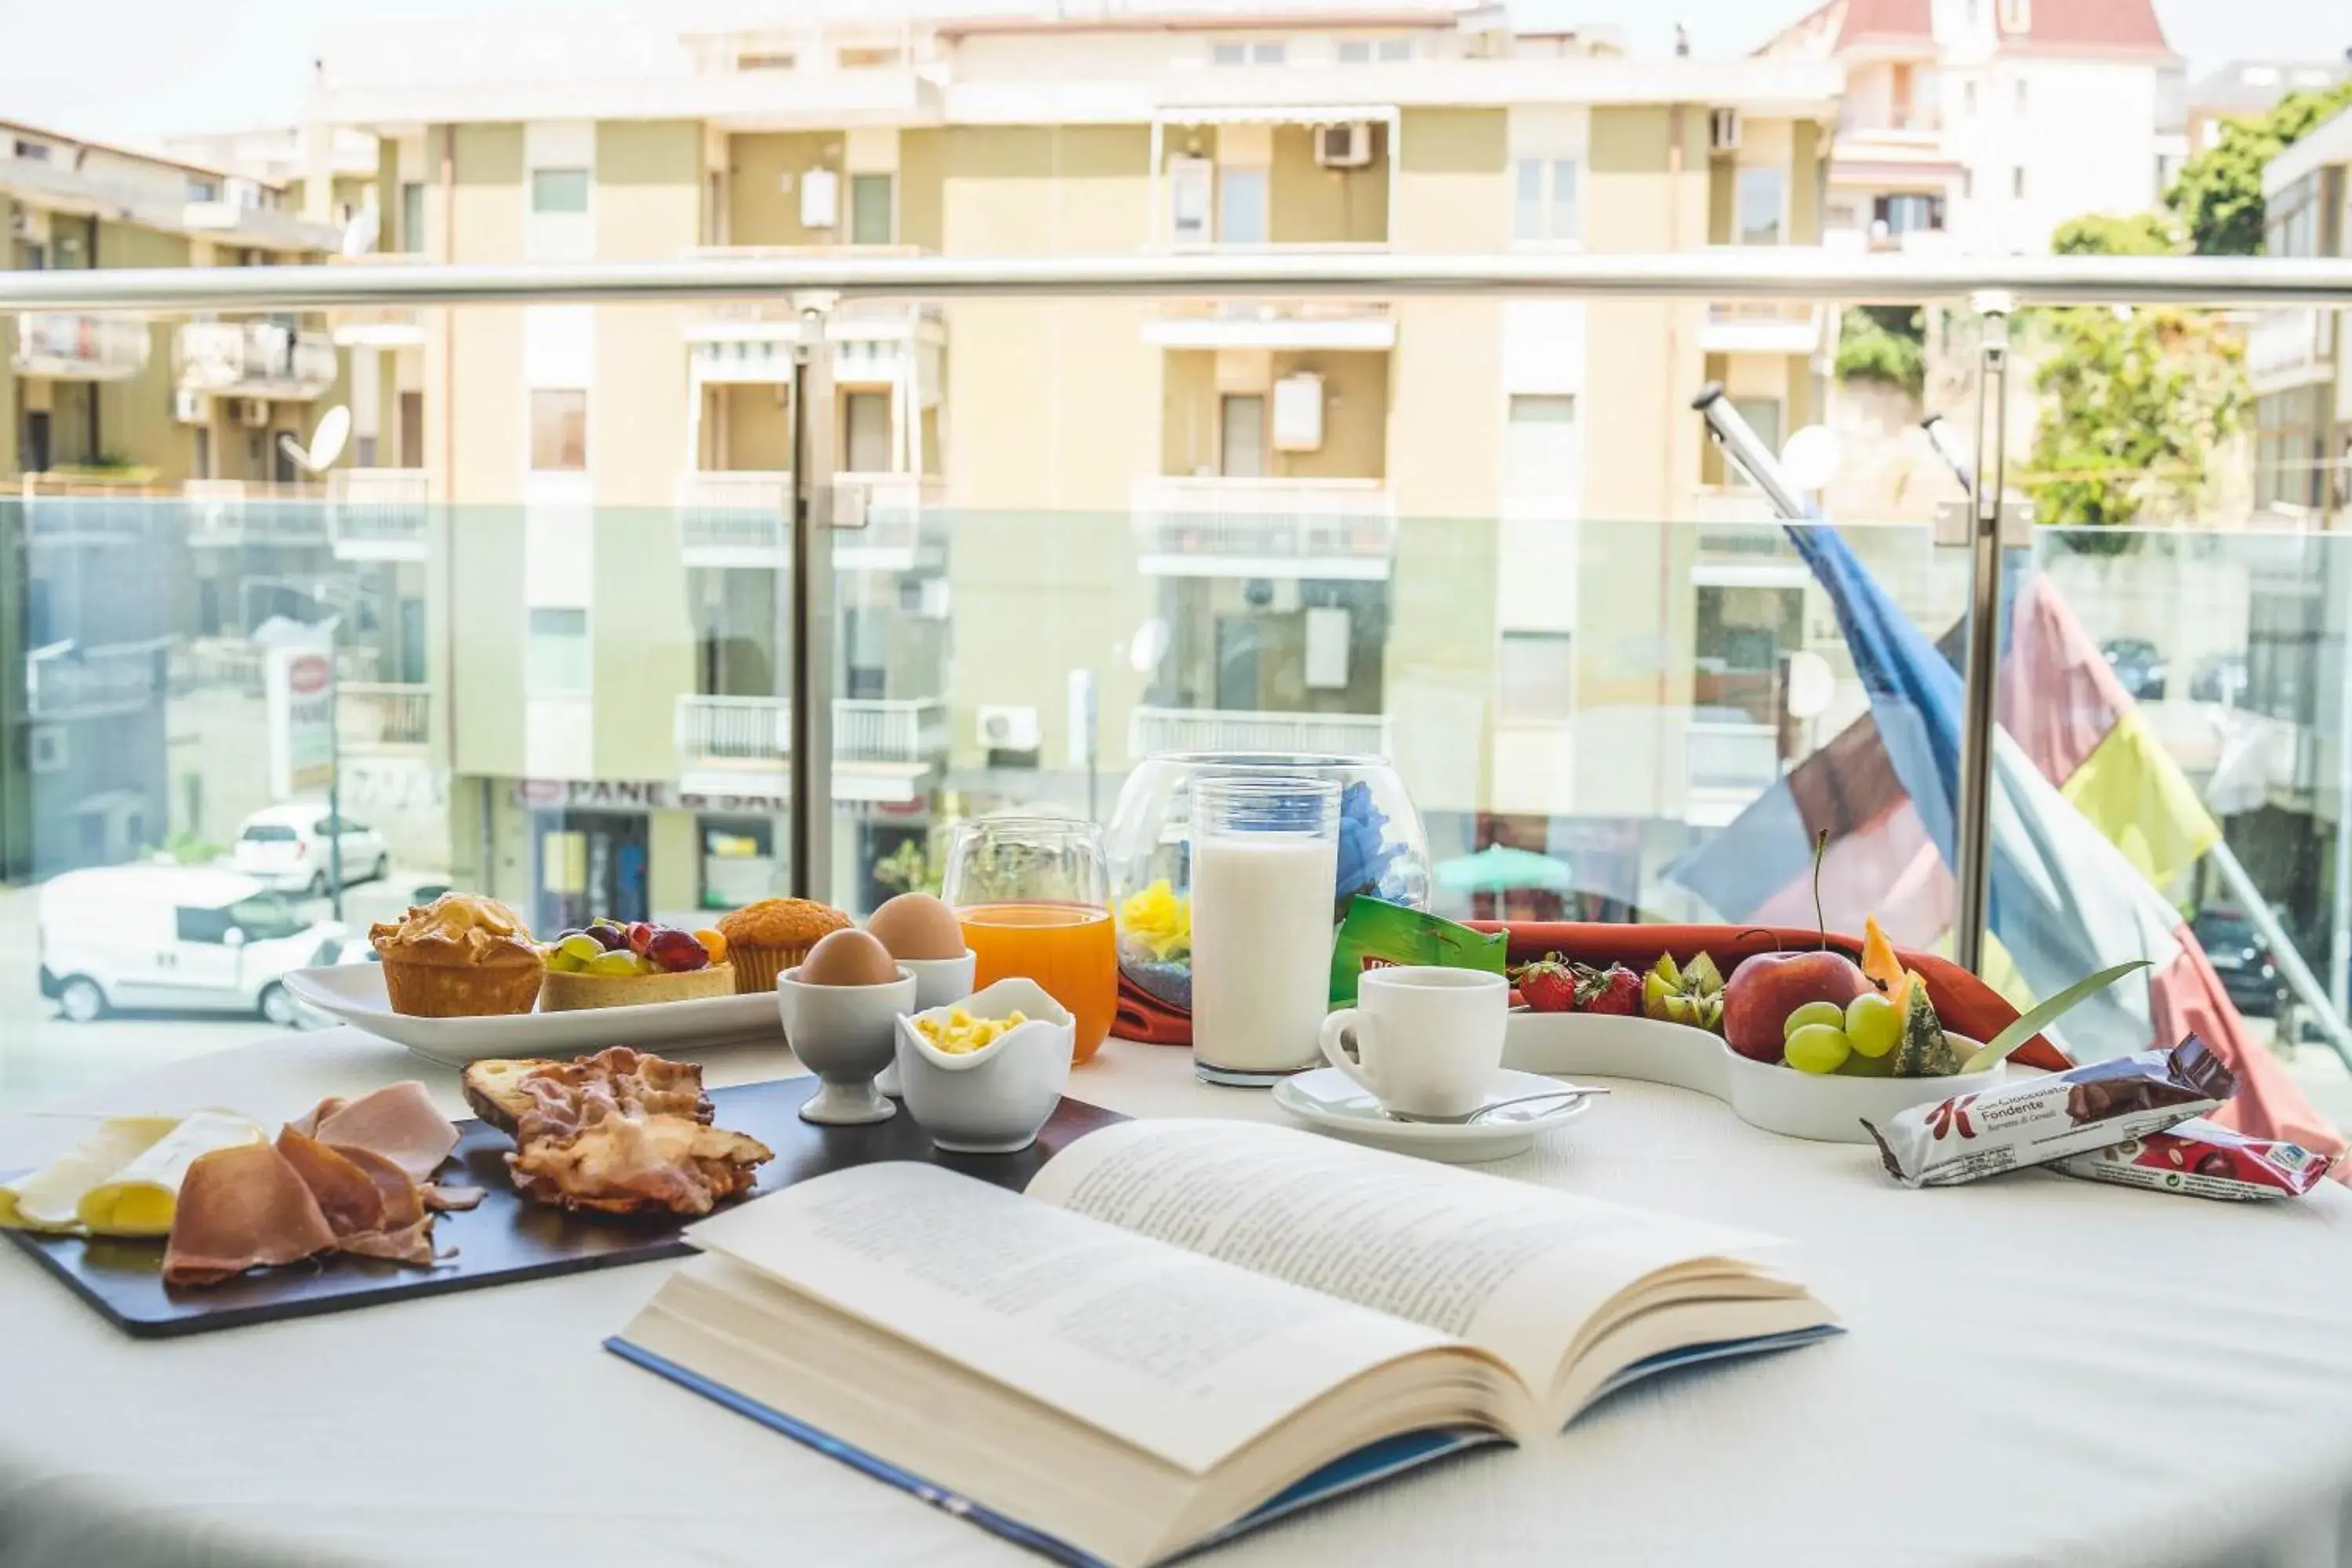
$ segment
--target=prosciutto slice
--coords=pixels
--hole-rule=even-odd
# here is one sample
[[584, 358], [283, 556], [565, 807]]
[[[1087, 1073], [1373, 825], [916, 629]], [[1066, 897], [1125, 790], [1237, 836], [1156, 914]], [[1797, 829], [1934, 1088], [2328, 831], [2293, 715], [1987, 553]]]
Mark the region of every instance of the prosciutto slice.
[[419, 1187], [396, 1163], [362, 1147], [329, 1145], [289, 1126], [282, 1131], [277, 1146], [313, 1194], [333, 1233], [333, 1247], [341, 1252], [428, 1266], [434, 1259], [430, 1215]]
[[435, 1108], [423, 1083], [407, 1079], [345, 1102], [318, 1108], [315, 1125], [302, 1130], [324, 1144], [365, 1150], [394, 1163], [415, 1182], [423, 1182], [449, 1156], [459, 1138], [456, 1127]]
[[256, 1143], [211, 1151], [193, 1162], [182, 1184], [164, 1257], [163, 1278], [168, 1286], [208, 1285], [259, 1266], [280, 1265], [307, 1258], [333, 1246], [336, 1237], [311, 1190], [292, 1163], [271, 1144]]

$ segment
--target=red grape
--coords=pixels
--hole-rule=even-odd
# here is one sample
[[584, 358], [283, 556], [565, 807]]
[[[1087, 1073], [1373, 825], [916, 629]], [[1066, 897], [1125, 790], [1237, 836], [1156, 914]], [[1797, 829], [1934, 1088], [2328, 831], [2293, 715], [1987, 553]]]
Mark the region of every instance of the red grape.
[[689, 932], [671, 928], [659, 928], [652, 936], [645, 955], [663, 970], [675, 973], [696, 970], [708, 966], [709, 956], [708, 949]]

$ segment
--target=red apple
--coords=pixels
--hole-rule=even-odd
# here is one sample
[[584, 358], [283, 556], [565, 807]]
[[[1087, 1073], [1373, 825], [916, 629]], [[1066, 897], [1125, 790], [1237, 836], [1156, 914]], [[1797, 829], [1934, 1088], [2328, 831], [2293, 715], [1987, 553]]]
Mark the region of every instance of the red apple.
[[1777, 1064], [1782, 1058], [1785, 1021], [1790, 1013], [1806, 1003], [1822, 999], [1842, 1007], [1871, 985], [1857, 965], [1841, 953], [1821, 951], [1759, 952], [1740, 963], [1725, 986], [1723, 1021], [1725, 1038], [1732, 1049], [1759, 1061]]

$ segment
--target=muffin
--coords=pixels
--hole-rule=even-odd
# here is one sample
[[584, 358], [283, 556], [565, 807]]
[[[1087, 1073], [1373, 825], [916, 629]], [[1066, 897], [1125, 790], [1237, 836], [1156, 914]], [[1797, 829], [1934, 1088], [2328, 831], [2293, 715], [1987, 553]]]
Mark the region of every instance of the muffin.
[[716, 928], [724, 939], [738, 994], [772, 993], [782, 972], [802, 963], [817, 942], [831, 932], [850, 928], [853, 922], [844, 911], [800, 898], [760, 900], [720, 920]]
[[449, 891], [425, 907], [412, 907], [399, 922], [373, 924], [369, 940], [381, 960], [390, 1005], [394, 1013], [423, 1017], [456, 1017], [520, 1014], [531, 1011], [541, 987], [545, 965], [518, 914], [494, 899]]

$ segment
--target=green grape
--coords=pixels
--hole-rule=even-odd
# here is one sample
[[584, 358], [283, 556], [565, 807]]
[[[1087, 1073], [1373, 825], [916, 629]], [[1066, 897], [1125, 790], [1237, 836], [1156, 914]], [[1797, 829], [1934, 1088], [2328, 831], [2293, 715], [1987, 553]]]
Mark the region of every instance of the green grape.
[[1790, 1037], [1784, 1050], [1784, 1061], [1798, 1070], [1817, 1075], [1834, 1073], [1850, 1055], [1851, 1047], [1847, 1037], [1842, 1030], [1825, 1024], [1813, 1024], [1802, 1027]]
[[1798, 1029], [1812, 1026], [1826, 1026], [1832, 1028], [1843, 1027], [1844, 1017], [1843, 1010], [1835, 1004], [1823, 1000], [1816, 1000], [1802, 1004], [1789, 1014], [1784, 1021], [1784, 1040], [1793, 1037]]
[[584, 966], [587, 973], [600, 976], [614, 977], [636, 975], [643, 972], [642, 962], [637, 955], [625, 950], [602, 952]]
[[585, 967], [581, 962], [558, 946], [547, 950], [544, 958], [545, 966], [549, 971], [558, 973], [577, 973]]
[[607, 950], [593, 936], [583, 933], [575, 933], [562, 940], [557, 945], [557, 952], [572, 961], [570, 966], [574, 969], [583, 968], [603, 955]]
[[1843, 1027], [1853, 1049], [1863, 1056], [1874, 1058], [1887, 1056], [1893, 1050], [1901, 1032], [1901, 1015], [1888, 996], [1875, 991], [1867, 991], [1853, 999], [1843, 1013]]

